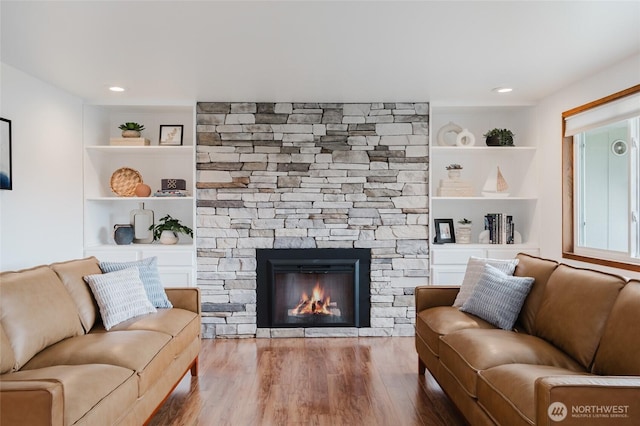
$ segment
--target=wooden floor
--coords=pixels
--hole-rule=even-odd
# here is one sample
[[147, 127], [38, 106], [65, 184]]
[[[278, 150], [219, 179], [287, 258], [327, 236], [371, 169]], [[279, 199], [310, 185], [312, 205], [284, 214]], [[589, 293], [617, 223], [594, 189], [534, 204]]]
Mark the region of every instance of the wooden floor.
[[419, 376], [413, 337], [393, 338], [234, 339], [203, 340], [198, 377], [185, 376], [161, 409], [151, 420], [150, 425], [401, 425], [451, 426], [464, 424], [462, 418], [430, 375]]

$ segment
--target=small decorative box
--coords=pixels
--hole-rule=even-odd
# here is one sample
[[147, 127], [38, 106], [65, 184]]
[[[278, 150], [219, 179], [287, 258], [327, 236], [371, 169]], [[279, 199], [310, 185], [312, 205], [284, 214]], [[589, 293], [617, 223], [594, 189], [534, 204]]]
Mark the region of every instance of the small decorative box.
[[186, 181], [183, 179], [161, 179], [161, 188], [163, 191], [170, 190], [186, 190]]

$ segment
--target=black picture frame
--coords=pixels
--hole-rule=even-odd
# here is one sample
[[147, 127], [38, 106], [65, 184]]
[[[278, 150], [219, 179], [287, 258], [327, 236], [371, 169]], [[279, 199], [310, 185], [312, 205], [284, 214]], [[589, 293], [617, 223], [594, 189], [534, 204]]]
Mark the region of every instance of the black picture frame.
[[435, 243], [438, 244], [451, 243], [455, 243], [455, 234], [453, 222], [453, 219], [434, 219], [435, 229]]
[[166, 146], [179, 146], [183, 144], [183, 125], [160, 125], [159, 138], [159, 145]]
[[12, 153], [11, 155], [12, 135], [11, 120], [3, 118], [0, 118], [0, 189], [5, 190], [12, 190], [12, 185], [13, 181], [12, 176]]

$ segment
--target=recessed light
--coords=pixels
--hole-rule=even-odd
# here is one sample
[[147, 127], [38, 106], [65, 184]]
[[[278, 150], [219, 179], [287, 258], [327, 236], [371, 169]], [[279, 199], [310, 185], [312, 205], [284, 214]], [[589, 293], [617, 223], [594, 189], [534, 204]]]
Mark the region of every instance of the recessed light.
[[124, 92], [125, 90], [124, 88], [117, 86], [113, 86], [109, 87], [109, 90], [113, 92]]
[[499, 93], [508, 93], [513, 91], [513, 89], [509, 87], [497, 87], [491, 90], [494, 92]]

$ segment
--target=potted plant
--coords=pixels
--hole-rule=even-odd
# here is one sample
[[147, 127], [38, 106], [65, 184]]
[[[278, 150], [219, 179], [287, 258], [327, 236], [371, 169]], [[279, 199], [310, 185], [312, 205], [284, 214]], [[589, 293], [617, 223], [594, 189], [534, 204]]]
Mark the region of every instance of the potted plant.
[[122, 132], [122, 137], [127, 138], [136, 138], [141, 136], [141, 131], [144, 130], [144, 125], [134, 122], [127, 122], [122, 124], [118, 127]]
[[455, 179], [460, 177], [461, 173], [461, 170], [464, 168], [459, 164], [451, 164], [445, 167], [448, 172], [448, 175], [450, 179]]
[[179, 239], [178, 233], [182, 233], [193, 237], [193, 230], [185, 225], [181, 224], [179, 219], [176, 219], [167, 214], [166, 216], [160, 219], [158, 224], [149, 226], [149, 230], [153, 231], [153, 241], [158, 240], [163, 244], [176, 244]]
[[486, 139], [486, 146], [513, 146], [514, 144], [513, 140], [514, 134], [510, 130], [506, 129], [502, 129], [494, 128], [483, 135]]
[[471, 243], [471, 233], [472, 221], [467, 219], [468, 218], [464, 218], [458, 221], [458, 225], [456, 231], [456, 239], [457, 243], [461, 243], [466, 244]]

